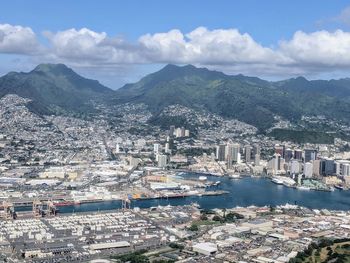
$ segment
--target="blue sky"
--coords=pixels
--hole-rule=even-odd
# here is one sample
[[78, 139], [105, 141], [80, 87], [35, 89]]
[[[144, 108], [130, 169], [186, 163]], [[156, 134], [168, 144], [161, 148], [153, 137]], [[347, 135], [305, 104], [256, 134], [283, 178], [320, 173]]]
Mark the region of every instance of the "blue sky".
[[[67, 0], [55, 1], [14, 0], [1, 2], [0, 25], [21, 26], [16, 31], [19, 37], [9, 38], [1, 45], [2, 38], [15, 30], [7, 27], [0, 28], [0, 75], [9, 71], [28, 70], [40, 62], [65, 63], [84, 75], [95, 78], [114, 88], [126, 82], [134, 81], [143, 75], [158, 69], [167, 63], [185, 64], [189, 63], [224, 71], [230, 74], [242, 73], [272, 79], [278, 79], [300, 75], [304, 75], [310, 78], [336, 78], [350, 75], [350, 56], [345, 58], [343, 54], [348, 53], [348, 42], [350, 26], [350, 2], [326, 0], [322, 1], [260, 1], [256, 0], [234, 1], [204, 1], [194, 0], [162, 1], [158, 0], [138, 1], [97, 1]], [[30, 29], [34, 36], [22, 28]], [[165, 35], [156, 36], [159, 32]], [[148, 34], [147, 38], [139, 39]], [[186, 35], [195, 31], [191, 36]]]

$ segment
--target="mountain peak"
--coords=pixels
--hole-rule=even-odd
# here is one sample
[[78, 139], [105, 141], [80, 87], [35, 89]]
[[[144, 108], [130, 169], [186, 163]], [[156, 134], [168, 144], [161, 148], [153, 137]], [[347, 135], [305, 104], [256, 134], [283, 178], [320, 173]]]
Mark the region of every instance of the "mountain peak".
[[308, 82], [308, 80], [303, 76], [299, 76], [295, 78], [294, 79], [294, 80]]
[[40, 64], [34, 68], [35, 69], [31, 72], [35, 72], [52, 73], [57, 75], [60, 74], [70, 74], [74, 72], [71, 68], [67, 67], [66, 65], [61, 63], [57, 64], [50, 63], [46, 63], [44, 64]]

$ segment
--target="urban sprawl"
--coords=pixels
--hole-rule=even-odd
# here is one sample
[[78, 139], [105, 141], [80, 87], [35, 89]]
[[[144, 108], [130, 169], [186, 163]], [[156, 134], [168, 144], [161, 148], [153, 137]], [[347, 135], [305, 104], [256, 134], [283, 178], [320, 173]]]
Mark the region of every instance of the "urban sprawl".
[[[168, 123], [166, 129], [150, 124], [151, 114], [143, 104], [125, 104], [106, 109], [103, 105], [96, 105], [101, 115], [83, 118], [60, 116], [40, 116], [28, 110], [26, 104], [30, 101], [14, 95], [8, 95], [0, 99], [0, 260], [8, 262], [128, 262], [125, 255], [144, 258], [152, 262], [290, 262], [309, 246], [322, 240], [336, 240], [350, 238], [350, 212], [308, 208], [293, 204], [258, 207], [237, 207], [228, 205], [226, 209], [205, 209], [194, 203], [182, 206], [156, 206], [141, 208], [133, 205], [133, 201], [180, 198], [196, 196], [212, 198], [229, 193], [217, 187], [225, 177], [235, 180], [245, 177], [266, 177], [274, 183], [302, 191], [347, 191], [350, 187], [350, 151], [349, 142], [336, 138], [333, 144], [302, 144], [278, 141], [258, 132], [255, 127], [236, 120], [229, 120], [204, 112], [198, 112], [178, 105], [170, 106], [160, 114], [172, 120], [179, 116], [192, 120], [191, 125], [185, 126]], [[65, 208], [114, 201], [119, 205], [108, 211], [62, 212]], [[304, 116], [305, 121], [320, 123], [327, 121], [321, 116]], [[276, 127], [286, 128], [291, 124], [276, 117]], [[350, 127], [338, 126], [342, 131], [349, 133]]]

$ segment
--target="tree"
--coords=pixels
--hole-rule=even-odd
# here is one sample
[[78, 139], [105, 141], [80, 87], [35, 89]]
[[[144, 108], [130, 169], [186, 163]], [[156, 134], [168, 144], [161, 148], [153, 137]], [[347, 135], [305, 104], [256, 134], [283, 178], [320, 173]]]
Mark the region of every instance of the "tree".
[[208, 218], [206, 214], [201, 214], [200, 219], [204, 221], [208, 220]]
[[217, 215], [216, 215], [211, 219], [214, 221], [221, 221], [221, 217]]
[[191, 231], [195, 232], [199, 230], [198, 225], [194, 224], [192, 224], [189, 229]]

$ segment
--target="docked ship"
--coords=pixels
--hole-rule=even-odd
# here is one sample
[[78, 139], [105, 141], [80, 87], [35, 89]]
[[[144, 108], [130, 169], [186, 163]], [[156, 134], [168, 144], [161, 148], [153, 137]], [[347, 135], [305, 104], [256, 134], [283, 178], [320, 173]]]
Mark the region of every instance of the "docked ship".
[[272, 182], [276, 184], [281, 185], [284, 183], [283, 180], [278, 179], [278, 178], [275, 177], [271, 179]]
[[306, 186], [298, 186], [297, 189], [300, 190], [311, 190], [311, 188]]
[[81, 205], [80, 204], [80, 202], [78, 201], [56, 201], [58, 202], [54, 202], [54, 205], [58, 207], [65, 206]]

